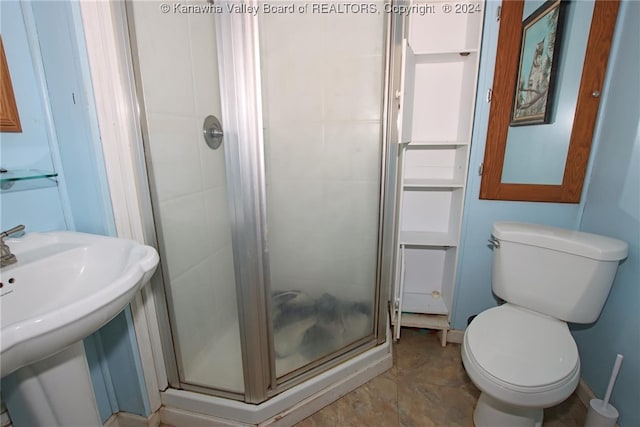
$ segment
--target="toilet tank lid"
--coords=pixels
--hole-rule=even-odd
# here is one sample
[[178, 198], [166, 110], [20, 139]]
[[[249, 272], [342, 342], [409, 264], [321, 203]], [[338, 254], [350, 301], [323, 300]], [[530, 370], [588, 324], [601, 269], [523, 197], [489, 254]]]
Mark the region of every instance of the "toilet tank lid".
[[602, 261], [618, 261], [626, 258], [628, 251], [628, 244], [620, 240], [595, 234], [543, 225], [504, 221], [494, 223], [492, 235], [499, 240], [526, 244], [569, 253]]

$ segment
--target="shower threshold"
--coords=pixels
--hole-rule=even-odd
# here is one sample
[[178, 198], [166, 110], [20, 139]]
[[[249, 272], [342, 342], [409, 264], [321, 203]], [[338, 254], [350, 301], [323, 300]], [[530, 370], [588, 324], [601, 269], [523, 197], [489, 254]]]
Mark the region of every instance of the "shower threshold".
[[161, 393], [162, 406], [161, 411], [161, 422], [173, 425], [197, 425], [236, 426], [240, 425], [267, 426], [288, 426], [300, 421], [392, 367], [391, 340], [387, 330], [387, 338], [385, 342], [302, 383], [293, 387], [258, 405], [254, 405], [236, 401], [185, 390], [169, 389]]

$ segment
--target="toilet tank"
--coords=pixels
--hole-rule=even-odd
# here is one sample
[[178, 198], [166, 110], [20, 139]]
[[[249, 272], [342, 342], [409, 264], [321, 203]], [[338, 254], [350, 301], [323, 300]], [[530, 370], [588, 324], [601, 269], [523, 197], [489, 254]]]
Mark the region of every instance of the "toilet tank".
[[510, 222], [496, 222], [493, 227], [493, 238], [499, 242], [494, 248], [492, 288], [495, 294], [506, 301], [568, 322], [589, 323], [596, 321], [608, 296], [620, 260], [626, 258], [628, 251], [627, 243], [619, 240], [599, 235], [541, 225]]

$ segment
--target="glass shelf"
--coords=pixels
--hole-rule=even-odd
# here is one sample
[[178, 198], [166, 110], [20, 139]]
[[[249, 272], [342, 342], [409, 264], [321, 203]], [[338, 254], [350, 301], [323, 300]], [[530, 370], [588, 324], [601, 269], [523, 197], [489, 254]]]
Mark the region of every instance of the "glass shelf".
[[0, 173], [0, 190], [3, 192], [7, 192], [20, 191], [32, 189], [49, 187], [57, 185], [56, 178], [58, 174], [55, 172], [32, 169], [16, 169]]

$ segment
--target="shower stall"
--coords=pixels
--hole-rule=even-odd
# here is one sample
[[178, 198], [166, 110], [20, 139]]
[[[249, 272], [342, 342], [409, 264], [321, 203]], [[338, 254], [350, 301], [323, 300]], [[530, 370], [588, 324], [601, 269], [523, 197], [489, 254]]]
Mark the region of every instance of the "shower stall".
[[[387, 348], [387, 309], [394, 208], [394, 146], [386, 143], [393, 114], [389, 112], [391, 35], [394, 18], [385, 11], [390, 3], [226, 2], [174, 2], [126, 1], [125, 8], [140, 114], [148, 187], [150, 221], [160, 254], [163, 305], [159, 318], [170, 387], [257, 405], [376, 349]], [[222, 129], [212, 129], [211, 115], [219, 119]], [[220, 133], [224, 135], [219, 146], [213, 142]]]

